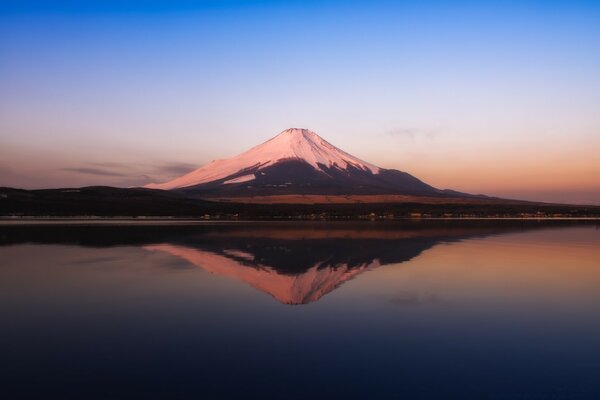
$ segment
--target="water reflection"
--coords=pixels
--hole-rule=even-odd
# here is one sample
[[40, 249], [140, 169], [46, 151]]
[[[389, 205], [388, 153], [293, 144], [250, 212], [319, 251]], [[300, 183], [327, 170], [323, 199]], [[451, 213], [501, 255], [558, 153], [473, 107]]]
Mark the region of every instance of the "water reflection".
[[[380, 266], [379, 260], [368, 262], [351, 264], [326, 260], [319, 261], [302, 271], [287, 273], [276, 268], [282, 264], [269, 265], [258, 259], [257, 255], [234, 249], [225, 249], [213, 252], [187, 247], [164, 244], [160, 245], [145, 246], [149, 250], [162, 251], [184, 259], [211, 273], [236, 279], [246, 283], [257, 289], [267, 293], [280, 302], [288, 304], [304, 304], [316, 301], [345, 282], [366, 270]], [[276, 252], [286, 252], [290, 260], [299, 255], [288, 247], [276, 247]]]
[[290, 304], [305, 304], [313, 302], [364, 272], [384, 265], [401, 263], [410, 260], [438, 243], [456, 241], [469, 237], [491, 234], [485, 227], [447, 231], [433, 227], [429, 229], [390, 231], [374, 229], [364, 231], [356, 229], [318, 230], [301, 230], [291, 227], [276, 229], [232, 230], [208, 233], [190, 240], [183, 244], [160, 244], [143, 246], [147, 250], [164, 252], [180, 258], [213, 274], [236, 279], [268, 294], [281, 303]]
[[[258, 224], [106, 226], [0, 226], [0, 392], [5, 399], [124, 399], [257, 398], [266, 399], [345, 398], [360, 399], [417, 398], [503, 399], [514, 398], [595, 399], [600, 397], [598, 378], [600, 354], [600, 234], [595, 224], [518, 222], [433, 222], [341, 224]], [[282, 304], [310, 304], [293, 308]]]
[[[313, 302], [366, 271], [390, 264], [399, 264], [410, 260], [436, 245], [506, 233], [572, 227], [574, 222], [501, 221], [442, 221], [414, 222], [399, 223], [356, 224], [346, 223], [300, 223], [288, 224], [284, 223], [180, 225], [155, 225], [87, 226], [83, 225], [17, 226], [3, 227], [0, 231], [0, 244], [12, 244], [24, 242], [74, 244], [94, 247], [136, 245], [148, 251], [165, 253], [179, 259], [179, 266], [193, 265], [213, 274], [238, 280], [268, 294], [281, 303], [299, 305]], [[95, 264], [98, 258], [79, 262]]]

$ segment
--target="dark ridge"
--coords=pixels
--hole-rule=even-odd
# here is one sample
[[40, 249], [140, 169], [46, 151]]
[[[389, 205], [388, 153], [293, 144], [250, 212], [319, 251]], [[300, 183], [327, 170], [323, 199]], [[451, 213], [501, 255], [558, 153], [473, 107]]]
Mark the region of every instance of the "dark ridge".
[[[259, 171], [257, 166], [209, 183], [174, 190], [172, 191], [195, 196], [246, 196], [269, 195], [302, 194], [337, 195], [363, 195], [394, 194], [417, 195], [443, 197], [449, 197], [450, 195], [427, 184], [407, 173], [395, 170], [382, 170], [378, 175], [358, 168], [350, 167], [346, 170], [320, 165], [321, 171], [315, 169], [309, 164], [302, 160], [291, 159], [282, 161]], [[230, 184], [224, 184], [224, 182], [249, 174], [255, 174], [256, 178], [252, 181]], [[461, 194], [468, 197], [473, 195]]]
[[178, 217], [236, 219], [367, 219], [421, 217], [600, 217], [600, 206], [555, 205], [551, 204], [507, 202], [498, 201], [488, 204], [483, 204], [477, 200], [460, 204], [386, 203], [329, 204], [247, 204], [209, 201], [196, 198], [197, 194], [185, 192], [138, 188], [129, 189], [108, 187], [84, 187], [80, 188], [46, 189], [42, 190], [27, 190], [8, 188], [0, 188], [0, 216], [11, 217], [19, 216], [82, 217], [90, 216], [105, 217], [121, 216], [126, 217], [159, 216]]

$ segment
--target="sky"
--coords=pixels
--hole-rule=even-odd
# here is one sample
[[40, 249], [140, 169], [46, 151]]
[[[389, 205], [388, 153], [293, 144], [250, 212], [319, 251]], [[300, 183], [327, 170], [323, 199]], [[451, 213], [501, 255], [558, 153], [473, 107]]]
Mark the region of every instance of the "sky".
[[381, 167], [404, 170], [437, 187], [511, 198], [600, 205], [600, 1], [591, 1], [273, 1], [51, 1], [3, 0], [0, 4], [0, 186], [28, 188], [74, 187], [91, 185], [134, 186], [171, 179], [215, 159], [232, 157], [290, 127], [309, 128], [343, 150]]

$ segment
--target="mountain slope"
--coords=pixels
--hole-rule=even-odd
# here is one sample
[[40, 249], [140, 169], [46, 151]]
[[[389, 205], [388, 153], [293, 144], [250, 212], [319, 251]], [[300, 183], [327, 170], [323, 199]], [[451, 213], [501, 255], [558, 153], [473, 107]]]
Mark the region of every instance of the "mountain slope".
[[268, 141], [232, 158], [214, 161], [187, 174], [168, 182], [148, 184], [147, 188], [182, 191], [187, 194], [211, 197], [226, 196], [247, 196], [293, 194], [326, 194], [341, 195], [364, 194], [406, 194], [415, 195], [446, 196], [445, 192], [437, 189], [402, 171], [383, 169], [349, 154], [331, 144], [312, 131], [293, 128], [284, 131]]
[[[380, 169], [349, 154], [337, 148], [326, 141], [313, 132], [306, 129], [299, 129], [294, 128], [283, 131], [275, 137], [235, 157], [222, 160], [216, 160], [194, 171], [166, 183], [145, 185], [145, 187], [168, 190], [175, 189], [224, 180], [224, 184], [246, 182], [254, 179], [253, 174], [239, 175], [244, 172], [256, 172], [274, 165], [281, 161], [292, 160], [301, 160], [311, 166], [314, 170], [322, 172], [326, 169], [334, 168], [341, 170], [352, 168], [377, 174]], [[227, 180], [224, 179], [234, 175], [238, 177]]]

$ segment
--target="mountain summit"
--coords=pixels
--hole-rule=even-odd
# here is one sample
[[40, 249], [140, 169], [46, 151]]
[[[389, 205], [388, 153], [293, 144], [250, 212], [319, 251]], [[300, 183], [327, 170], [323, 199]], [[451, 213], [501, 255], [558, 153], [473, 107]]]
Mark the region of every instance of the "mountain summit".
[[148, 188], [181, 191], [189, 194], [210, 197], [233, 197], [287, 195], [292, 194], [336, 195], [372, 195], [379, 194], [445, 196], [448, 192], [437, 189], [402, 171], [381, 168], [360, 159], [338, 148], [308, 129], [291, 128], [284, 131], [271, 139], [232, 158], [213, 161], [185, 175], [164, 183], [153, 183], [145, 186]]
[[[380, 168], [359, 159], [339, 149], [326, 141], [314, 132], [307, 129], [291, 128], [286, 130], [269, 140], [235, 157], [221, 160], [215, 160], [206, 165], [183, 176], [162, 184], [150, 184], [145, 187], [169, 190], [203, 184], [236, 175], [241, 171], [254, 172], [264, 169], [280, 161], [291, 160], [300, 160], [312, 166], [315, 170], [323, 172], [327, 169], [334, 168], [341, 170], [352, 168], [377, 174]], [[225, 184], [246, 182], [256, 179], [255, 174], [249, 174], [222, 182]]]

